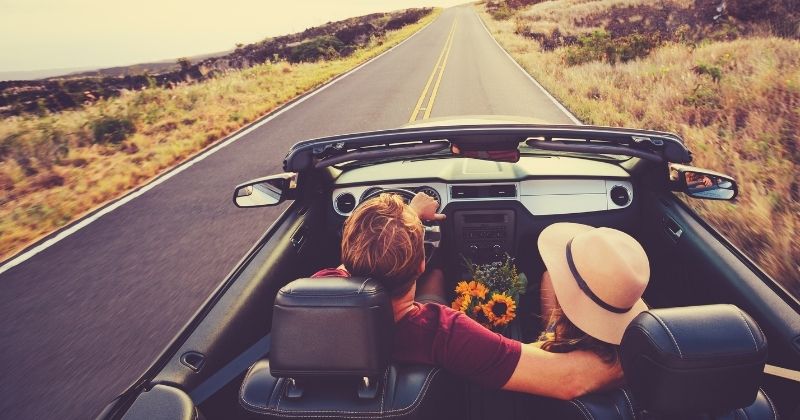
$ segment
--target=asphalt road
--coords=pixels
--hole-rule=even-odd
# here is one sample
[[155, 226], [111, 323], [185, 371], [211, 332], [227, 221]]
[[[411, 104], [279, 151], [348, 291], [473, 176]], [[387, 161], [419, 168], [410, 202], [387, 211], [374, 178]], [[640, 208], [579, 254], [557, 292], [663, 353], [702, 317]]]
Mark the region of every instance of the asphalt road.
[[0, 417], [11, 419], [68, 418], [91, 418], [142, 373], [283, 208], [236, 209], [231, 202], [232, 187], [241, 181], [282, 171], [281, 160], [292, 143], [309, 138], [358, 131], [391, 128], [407, 123], [416, 109], [418, 119], [466, 114], [500, 114], [530, 116], [556, 123], [572, 122], [497, 46], [469, 6], [447, 9], [436, 21], [403, 44], [167, 180], [0, 275]]

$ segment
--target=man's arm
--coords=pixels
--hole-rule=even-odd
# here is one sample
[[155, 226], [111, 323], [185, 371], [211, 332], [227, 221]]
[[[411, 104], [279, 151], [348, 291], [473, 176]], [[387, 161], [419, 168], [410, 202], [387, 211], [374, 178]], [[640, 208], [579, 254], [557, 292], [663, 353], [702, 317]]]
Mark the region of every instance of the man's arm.
[[520, 359], [511, 377], [503, 387], [504, 390], [516, 391], [566, 400], [572, 399], [593, 391], [617, 386], [623, 384], [623, 373], [619, 363], [612, 365], [605, 363], [595, 354], [585, 351], [575, 351], [567, 353], [550, 353], [530, 344], [523, 344]]

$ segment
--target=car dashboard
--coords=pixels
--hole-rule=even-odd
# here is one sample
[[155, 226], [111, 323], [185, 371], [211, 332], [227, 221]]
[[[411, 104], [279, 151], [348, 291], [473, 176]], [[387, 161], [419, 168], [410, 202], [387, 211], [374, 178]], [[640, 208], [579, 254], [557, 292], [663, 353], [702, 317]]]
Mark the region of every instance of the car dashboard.
[[463, 158], [417, 160], [384, 163], [343, 171], [336, 180], [331, 196], [331, 207], [334, 215], [343, 221], [367, 197], [380, 190], [399, 188], [428, 194], [440, 203], [439, 212], [447, 214], [447, 222], [443, 228], [444, 235], [454, 241], [453, 251], [476, 260], [490, 260], [506, 254], [515, 255], [519, 253], [520, 238], [524, 236], [536, 236], [545, 225], [557, 221], [571, 221], [622, 228], [620, 214], [625, 214], [622, 220], [630, 220], [634, 203], [634, 186], [629, 173], [619, 166], [610, 162], [561, 156], [523, 156], [518, 163], [495, 162]]

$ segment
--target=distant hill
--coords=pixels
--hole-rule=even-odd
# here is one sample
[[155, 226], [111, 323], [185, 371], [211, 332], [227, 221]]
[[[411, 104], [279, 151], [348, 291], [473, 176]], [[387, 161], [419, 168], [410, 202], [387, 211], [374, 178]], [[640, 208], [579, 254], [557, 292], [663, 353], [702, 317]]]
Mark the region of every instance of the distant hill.
[[[125, 66], [118, 66], [98, 69], [92, 68], [75, 69], [71, 71], [52, 75], [45, 76], [42, 78], [57, 79], [64, 79], [88, 77], [120, 77], [147, 74], [156, 74], [180, 70], [180, 66], [177, 62], [178, 58], [175, 58], [146, 63], [143, 63]], [[233, 52], [234, 50], [225, 51], [188, 57], [191, 62], [201, 61], [206, 59], [224, 56]]]
[[[28, 81], [50, 79], [65, 79], [89, 77], [120, 77], [147, 74], [155, 74], [179, 70], [178, 58], [174, 58], [145, 63], [140, 63], [131, 65], [100, 68], [93, 66], [22, 71], [0, 71], [0, 81]], [[233, 50], [197, 55], [187, 58], [193, 62], [223, 56], [233, 52]]]
[[366, 15], [328, 23], [293, 34], [275, 37], [247, 45], [238, 45], [235, 50], [191, 57], [89, 71], [84, 70], [37, 80], [12, 80], [0, 81], [0, 117], [31, 113], [57, 112], [119, 95], [124, 91], [139, 90], [151, 87], [174, 87], [179, 85], [200, 82], [233, 71], [244, 69], [268, 62], [287, 61], [292, 63], [309, 62], [348, 56], [358, 48], [365, 46], [386, 33], [416, 22], [431, 12], [432, 8], [421, 8]]
[[21, 71], [0, 71], [0, 81], [25, 80], [36, 80], [53, 77], [74, 73], [84, 72], [96, 69], [93, 67], [77, 67], [75, 68], [64, 68], [39, 70]]

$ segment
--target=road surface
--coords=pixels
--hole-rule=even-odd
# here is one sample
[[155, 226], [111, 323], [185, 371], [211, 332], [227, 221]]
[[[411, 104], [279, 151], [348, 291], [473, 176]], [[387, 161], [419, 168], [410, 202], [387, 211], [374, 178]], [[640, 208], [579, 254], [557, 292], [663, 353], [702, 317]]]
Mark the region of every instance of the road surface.
[[574, 122], [498, 47], [469, 6], [446, 9], [436, 21], [396, 48], [249, 132], [245, 135], [0, 275], [0, 417], [9, 419], [48, 418], [91, 418], [140, 375], [280, 212], [280, 208], [236, 209], [231, 202], [232, 186], [252, 178], [282, 172], [281, 161], [291, 144], [303, 139], [359, 131], [398, 127], [412, 120], [464, 114], [496, 114], [529, 116], [555, 123]]

